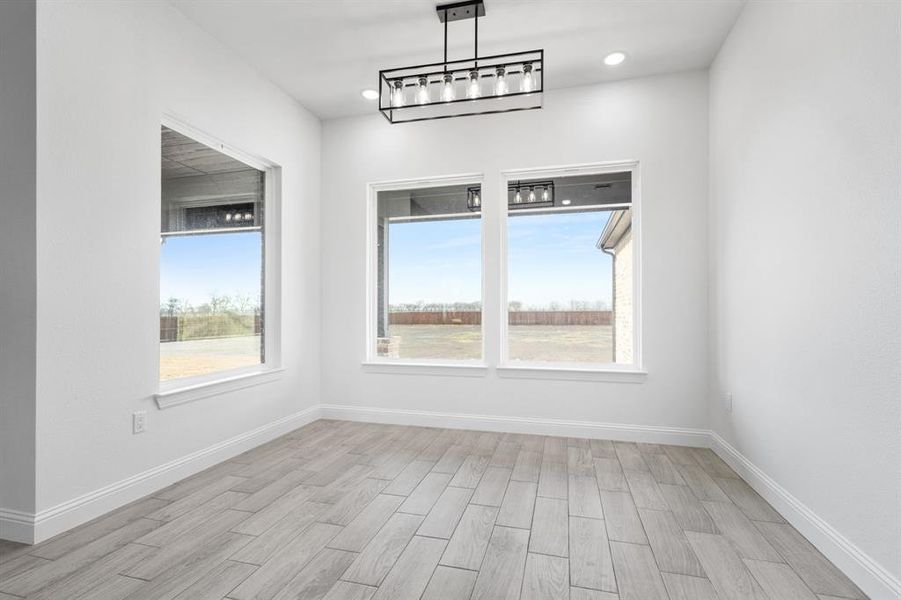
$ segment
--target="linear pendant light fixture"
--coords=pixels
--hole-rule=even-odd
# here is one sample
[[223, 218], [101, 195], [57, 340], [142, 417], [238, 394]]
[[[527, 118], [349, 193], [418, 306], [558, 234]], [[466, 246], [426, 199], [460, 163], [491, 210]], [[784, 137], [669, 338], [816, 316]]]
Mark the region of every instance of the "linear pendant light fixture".
[[[551, 207], [555, 205], [554, 180], [527, 181], [512, 181], [508, 183], [508, 210]], [[482, 206], [481, 193], [481, 186], [467, 187], [467, 209], [473, 212], [480, 211]]]
[[[486, 14], [483, 0], [467, 0], [435, 7], [439, 20], [444, 26], [444, 61], [379, 71], [379, 110], [390, 123], [397, 123], [535, 109], [542, 108], [544, 73], [544, 49], [478, 57], [478, 20]], [[473, 58], [448, 61], [448, 22], [473, 19], [475, 32]]]

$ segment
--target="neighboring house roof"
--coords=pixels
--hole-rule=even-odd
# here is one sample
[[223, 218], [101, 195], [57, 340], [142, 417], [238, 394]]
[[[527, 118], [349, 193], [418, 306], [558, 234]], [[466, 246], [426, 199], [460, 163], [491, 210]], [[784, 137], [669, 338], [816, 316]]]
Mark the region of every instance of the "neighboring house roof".
[[612, 212], [595, 246], [601, 250], [612, 250], [617, 246], [623, 237], [631, 232], [631, 210], [625, 209]]

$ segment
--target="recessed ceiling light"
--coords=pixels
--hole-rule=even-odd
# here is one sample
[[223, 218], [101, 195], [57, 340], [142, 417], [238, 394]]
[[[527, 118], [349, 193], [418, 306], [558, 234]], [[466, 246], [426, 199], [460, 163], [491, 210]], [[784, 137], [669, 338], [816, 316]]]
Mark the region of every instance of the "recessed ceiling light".
[[369, 100], [375, 100], [379, 98], [379, 92], [375, 90], [371, 89], [366, 89], [361, 92], [362, 98]]
[[562, 205], [567, 206], [568, 206], [571, 204], [571, 200], [569, 199], [566, 199], [562, 200]]
[[609, 66], [615, 66], [621, 64], [625, 60], [626, 56], [623, 52], [618, 51], [608, 54], [604, 59], [604, 63]]

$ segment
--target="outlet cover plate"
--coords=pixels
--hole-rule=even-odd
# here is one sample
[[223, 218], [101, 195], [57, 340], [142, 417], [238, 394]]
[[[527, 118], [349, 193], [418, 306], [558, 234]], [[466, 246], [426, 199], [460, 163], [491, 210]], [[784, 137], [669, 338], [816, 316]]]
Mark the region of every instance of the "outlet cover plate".
[[144, 411], [133, 412], [133, 434], [137, 434], [142, 433], [146, 430], [146, 412]]

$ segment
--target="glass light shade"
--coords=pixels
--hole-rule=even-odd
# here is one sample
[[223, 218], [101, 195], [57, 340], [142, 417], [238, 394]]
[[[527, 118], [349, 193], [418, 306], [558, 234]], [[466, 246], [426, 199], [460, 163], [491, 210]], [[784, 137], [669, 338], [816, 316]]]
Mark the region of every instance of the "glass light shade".
[[507, 93], [507, 85], [505, 71], [505, 67], [498, 67], [496, 70], [495, 93], [497, 95], [503, 95]]
[[532, 66], [531, 63], [525, 63], [523, 66], [522, 92], [531, 92], [534, 90], [535, 84]]
[[480, 97], [481, 90], [480, 89], [479, 72], [476, 70], [472, 70], [469, 75], [468, 92], [467, 94], [469, 98], [474, 99]]
[[455, 100], [454, 80], [454, 76], [451, 74], [445, 74], [443, 79], [444, 83], [443, 82], [442, 98], [444, 102], [450, 102]]
[[428, 79], [425, 77], [420, 77], [418, 83], [417, 100], [420, 105], [427, 104], [430, 100], [428, 84]]
[[394, 82], [394, 88], [392, 92], [391, 98], [391, 102], [392, 106], [396, 107], [400, 107], [404, 105], [403, 86], [403, 82], [399, 80]]

